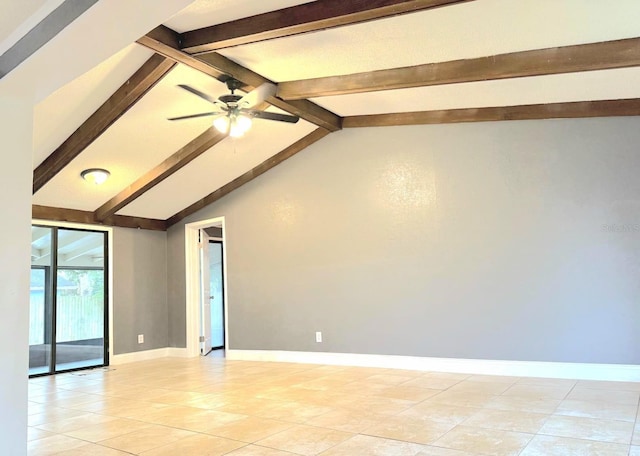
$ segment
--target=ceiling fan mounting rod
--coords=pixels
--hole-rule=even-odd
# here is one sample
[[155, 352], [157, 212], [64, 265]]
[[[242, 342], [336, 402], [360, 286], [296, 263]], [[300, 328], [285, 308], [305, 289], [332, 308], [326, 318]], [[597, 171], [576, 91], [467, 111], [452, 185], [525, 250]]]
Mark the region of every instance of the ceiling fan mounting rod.
[[239, 80], [238, 80], [232, 77], [228, 78], [225, 82], [232, 95], [234, 94], [234, 91], [244, 86], [243, 85]]

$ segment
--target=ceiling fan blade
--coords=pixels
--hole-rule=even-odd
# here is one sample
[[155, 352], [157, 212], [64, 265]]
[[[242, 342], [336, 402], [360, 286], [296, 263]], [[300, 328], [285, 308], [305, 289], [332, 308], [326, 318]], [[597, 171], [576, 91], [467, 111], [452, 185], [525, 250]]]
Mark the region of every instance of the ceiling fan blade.
[[205, 100], [215, 104], [218, 103], [218, 100], [192, 87], [188, 85], [182, 84], [180, 84], [177, 86]]
[[218, 111], [214, 112], [210, 112], [195, 114], [169, 118], [166, 120], [172, 121], [189, 119], [202, 117], [219, 115], [222, 114], [226, 114], [226, 113]]
[[276, 91], [276, 85], [271, 83], [264, 83], [248, 93], [238, 101], [238, 106], [245, 108], [249, 108], [253, 107], [262, 102], [268, 98], [275, 95]]
[[299, 117], [285, 114], [275, 113], [263, 111], [243, 110], [251, 115], [252, 117], [260, 119], [271, 120], [291, 123], [295, 123], [299, 121]]

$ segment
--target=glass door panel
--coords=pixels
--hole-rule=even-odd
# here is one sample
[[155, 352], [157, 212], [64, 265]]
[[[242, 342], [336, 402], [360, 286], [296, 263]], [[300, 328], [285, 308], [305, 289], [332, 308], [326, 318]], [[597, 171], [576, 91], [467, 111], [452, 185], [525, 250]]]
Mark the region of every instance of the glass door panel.
[[58, 229], [57, 268], [56, 280], [55, 371], [103, 365], [105, 364], [105, 270], [104, 266], [105, 246], [105, 233], [65, 229]]
[[52, 259], [52, 229], [47, 227], [32, 226], [32, 235], [31, 267], [30, 284], [29, 355], [29, 375], [46, 373], [50, 371], [52, 352], [52, 318], [51, 279], [50, 275]]

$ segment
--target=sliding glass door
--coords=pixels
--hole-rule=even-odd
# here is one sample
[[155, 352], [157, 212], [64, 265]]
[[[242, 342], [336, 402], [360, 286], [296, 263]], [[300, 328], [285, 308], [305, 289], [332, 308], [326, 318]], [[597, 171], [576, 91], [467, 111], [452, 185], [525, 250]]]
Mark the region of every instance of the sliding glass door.
[[107, 236], [104, 232], [52, 227], [32, 226], [32, 261], [30, 306], [31, 310], [30, 325], [30, 351], [29, 370], [31, 375], [54, 373], [68, 370], [106, 365], [108, 361], [107, 324]]

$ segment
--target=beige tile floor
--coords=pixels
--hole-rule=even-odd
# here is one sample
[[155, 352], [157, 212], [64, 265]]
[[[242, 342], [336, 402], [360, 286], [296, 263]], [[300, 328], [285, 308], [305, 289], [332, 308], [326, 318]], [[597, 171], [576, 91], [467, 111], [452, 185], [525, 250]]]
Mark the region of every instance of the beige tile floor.
[[640, 383], [604, 382], [485, 376], [385, 369], [235, 361], [209, 357], [200, 359], [165, 359], [32, 379], [29, 383], [29, 455], [110, 456], [137, 454], [145, 456], [284, 456], [288, 455], [375, 456], [433, 455], [438, 456], [506, 455], [537, 456], [640, 456], [640, 424], [638, 417]]

